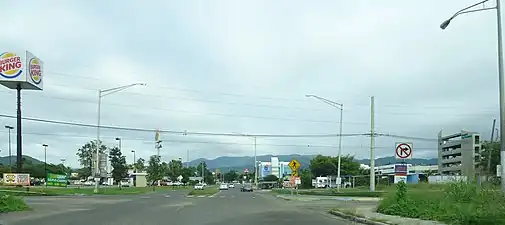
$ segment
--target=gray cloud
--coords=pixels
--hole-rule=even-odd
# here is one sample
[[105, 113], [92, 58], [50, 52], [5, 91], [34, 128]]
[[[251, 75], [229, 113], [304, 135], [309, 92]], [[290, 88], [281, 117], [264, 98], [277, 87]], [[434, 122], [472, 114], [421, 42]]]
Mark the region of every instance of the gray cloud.
[[[310, 3], [301, 1], [257, 2], [249, 3], [230, 1], [209, 3], [205, 1], [138, 4], [111, 1], [96, 8], [97, 2], [65, 3], [28, 1], [0, 4], [7, 18], [16, 23], [4, 23], [0, 46], [2, 50], [28, 49], [45, 62], [45, 86], [43, 92], [23, 91], [23, 116], [96, 125], [97, 90], [140, 82], [148, 83], [147, 87], [135, 87], [103, 98], [102, 121], [103, 125], [182, 131], [261, 134], [334, 134], [338, 132], [339, 111], [313, 99], [304, 98], [304, 94], [315, 94], [344, 104], [343, 133], [365, 133], [370, 131], [370, 96], [376, 96], [376, 132], [435, 139], [439, 130], [449, 133], [465, 129], [481, 132], [486, 139], [490, 135], [492, 119], [498, 117], [496, 49], [496, 26], [492, 12], [463, 15], [453, 21], [447, 30], [439, 30], [439, 24], [457, 10], [475, 2], [469, 0], [437, 1], [432, 0], [420, 2], [391, 1], [385, 2], [355, 1]], [[48, 160], [53, 163], [64, 157], [70, 165], [77, 166], [76, 149], [96, 136], [97, 129], [23, 121], [25, 153], [39, 158], [43, 156], [42, 143], [49, 144]], [[213, 158], [224, 155], [253, 155], [252, 139], [241, 137], [161, 135], [165, 142], [162, 155], [165, 160], [186, 156], [189, 149], [191, 158]], [[338, 137], [330, 138], [258, 138], [257, 154], [337, 154]], [[101, 129], [102, 138], [110, 147], [116, 144], [115, 137], [122, 137], [124, 152], [132, 161], [131, 150], [137, 150], [137, 157], [147, 158], [154, 153], [153, 133]], [[435, 157], [436, 142], [405, 138], [377, 137], [377, 156], [392, 156], [395, 141], [413, 141], [415, 146], [414, 157]], [[367, 137], [343, 137], [343, 152], [362, 158], [368, 157], [370, 141]], [[4, 88], [0, 92], [0, 114], [15, 115], [15, 92]], [[6, 155], [7, 133], [3, 129], [0, 133], [0, 154]], [[0, 124], [16, 125], [14, 119], [0, 118]]]

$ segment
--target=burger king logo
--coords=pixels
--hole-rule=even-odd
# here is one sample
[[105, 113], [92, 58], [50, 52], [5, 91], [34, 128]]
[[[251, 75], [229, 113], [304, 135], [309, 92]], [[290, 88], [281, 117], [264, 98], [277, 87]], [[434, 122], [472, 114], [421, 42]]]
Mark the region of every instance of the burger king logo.
[[20, 57], [13, 53], [5, 52], [1, 54], [0, 55], [0, 76], [4, 77], [5, 78], [12, 79], [17, 77], [22, 74], [22, 66], [23, 68], [21, 57]]
[[40, 84], [42, 79], [42, 71], [40, 61], [36, 58], [31, 58], [29, 62], [29, 73], [32, 80], [35, 84]]

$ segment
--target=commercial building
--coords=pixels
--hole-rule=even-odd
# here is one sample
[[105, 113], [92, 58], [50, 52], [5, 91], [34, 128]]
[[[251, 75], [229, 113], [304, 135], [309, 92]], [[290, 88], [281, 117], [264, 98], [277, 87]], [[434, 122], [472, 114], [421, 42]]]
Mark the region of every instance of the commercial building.
[[481, 155], [482, 147], [481, 149], [480, 133], [464, 131], [451, 135], [443, 136], [441, 131], [438, 135], [438, 170], [441, 175], [459, 175], [471, 177], [475, 177]]
[[278, 157], [271, 157], [271, 158], [270, 162], [258, 162], [259, 177], [261, 178], [265, 177], [269, 175], [274, 175], [280, 178], [291, 175], [291, 170], [288, 165], [290, 163], [288, 162], [279, 161]]

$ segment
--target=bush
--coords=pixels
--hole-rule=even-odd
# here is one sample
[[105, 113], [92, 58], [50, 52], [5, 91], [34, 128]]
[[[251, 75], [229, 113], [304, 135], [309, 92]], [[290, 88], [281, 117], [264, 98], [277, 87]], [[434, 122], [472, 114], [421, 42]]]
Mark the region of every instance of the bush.
[[0, 213], [4, 213], [8, 212], [19, 211], [25, 210], [29, 208], [26, 204], [21, 198], [9, 195], [4, 195], [0, 194]]
[[377, 211], [381, 213], [392, 215], [430, 220], [435, 220], [451, 224], [505, 224], [505, 197], [502, 192], [486, 188], [482, 188], [476, 184], [470, 183], [460, 182], [449, 184], [443, 189], [435, 189], [429, 192], [424, 189], [409, 189], [405, 183], [402, 182], [397, 184], [397, 190], [388, 194], [380, 201]]

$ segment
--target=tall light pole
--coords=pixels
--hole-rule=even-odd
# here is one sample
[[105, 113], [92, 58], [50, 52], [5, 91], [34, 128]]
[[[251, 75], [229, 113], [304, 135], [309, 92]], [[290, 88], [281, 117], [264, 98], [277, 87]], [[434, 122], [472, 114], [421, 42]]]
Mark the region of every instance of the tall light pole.
[[12, 162], [11, 145], [11, 130], [15, 128], [14, 127], [7, 125], [6, 124], [5, 128], [8, 129], [8, 135], [9, 151], [9, 171], [13, 170], [12, 169]]
[[135, 168], [136, 160], [136, 151], [135, 150], [131, 150], [131, 151], [133, 154], [133, 159], [134, 173], [136, 173], [136, 166]]
[[97, 126], [97, 133], [96, 152], [96, 156], [95, 177], [95, 186], [94, 193], [98, 193], [99, 183], [99, 156], [100, 158], [99, 150], [101, 145], [100, 138], [100, 127], [101, 105], [101, 98], [106, 96], [129, 88], [138, 85], [144, 86], [147, 84], [141, 83], [136, 83], [128, 85], [122, 86], [121, 86], [114, 88], [106, 89], [102, 90], [98, 90], [98, 105]]
[[122, 146], [122, 139], [118, 137], [116, 137], [115, 140], [118, 141], [118, 147], [121, 152]]
[[[503, 64], [503, 53], [502, 32], [501, 9], [501, 0], [496, 0], [496, 4], [495, 7], [489, 7], [478, 9], [470, 9], [479, 5], [489, 1], [490, 0], [485, 0], [480, 2], [462, 9], [458, 11], [452, 16], [441, 24], [440, 28], [445, 30], [452, 20], [459, 15], [467, 13], [496, 9], [497, 33], [498, 63], [499, 89], [500, 122], [500, 161], [502, 166], [501, 173], [501, 178], [505, 177], [505, 102], [505, 94]], [[501, 179], [501, 188], [505, 193], [505, 179]]]
[[342, 123], [343, 117], [343, 107], [344, 107], [342, 103], [338, 103], [315, 95], [304, 95], [309, 98], [311, 97], [321, 101], [327, 104], [340, 110], [340, 117], [339, 136], [338, 157], [337, 179], [336, 184], [337, 182], [337, 191], [340, 191], [341, 181], [341, 161], [342, 137], [343, 121]]
[[46, 144], [41, 145], [44, 147], [44, 164], [45, 178], [46, 176], [45, 182], [46, 180], [45, 184], [47, 187], [47, 149], [48, 145]]

